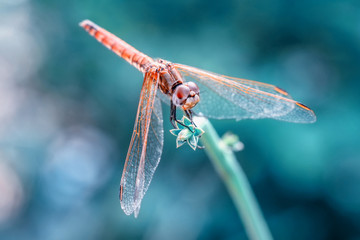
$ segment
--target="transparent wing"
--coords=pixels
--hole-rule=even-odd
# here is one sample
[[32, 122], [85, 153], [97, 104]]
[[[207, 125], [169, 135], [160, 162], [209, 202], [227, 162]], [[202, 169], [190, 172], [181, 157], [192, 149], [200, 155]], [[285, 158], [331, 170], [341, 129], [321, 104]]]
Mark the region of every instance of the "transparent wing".
[[192, 67], [180, 64], [174, 64], [174, 67], [180, 71], [187, 81], [193, 81], [197, 83], [200, 89], [200, 102], [195, 106], [194, 111], [210, 118], [223, 119], [234, 119], [238, 120], [248, 118], [256, 119], [261, 118], [272, 118], [291, 122], [308, 123], [316, 121], [316, 117], [314, 113], [311, 109], [300, 103], [293, 100], [289, 94], [283, 90], [277, 87], [272, 85], [249, 80], [229, 77], [213, 73]]
[[166, 95], [161, 92], [159, 92], [158, 91], [157, 96], [161, 101], [170, 106], [170, 97]]
[[157, 77], [152, 74], [146, 74], [142, 88], [140, 98], [134, 129], [126, 159], [120, 186], [120, 200], [122, 208], [127, 215], [134, 213], [136, 218], [140, 209], [141, 202], [148, 188], [154, 173], [160, 160], [163, 144], [163, 120], [160, 100], [156, 96], [158, 85]]

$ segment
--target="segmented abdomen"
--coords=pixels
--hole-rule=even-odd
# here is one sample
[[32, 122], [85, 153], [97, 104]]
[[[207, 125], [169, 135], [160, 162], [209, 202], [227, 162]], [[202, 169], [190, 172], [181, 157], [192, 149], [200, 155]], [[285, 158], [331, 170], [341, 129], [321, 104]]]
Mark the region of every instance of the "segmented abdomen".
[[85, 20], [80, 23], [80, 26], [84, 28], [91, 35], [108, 48], [121, 57], [131, 64], [135, 67], [142, 72], [146, 72], [145, 71], [144, 67], [148, 64], [154, 61], [153, 59], [146, 55], [140, 52], [133, 47], [114, 35], [92, 22], [88, 20]]

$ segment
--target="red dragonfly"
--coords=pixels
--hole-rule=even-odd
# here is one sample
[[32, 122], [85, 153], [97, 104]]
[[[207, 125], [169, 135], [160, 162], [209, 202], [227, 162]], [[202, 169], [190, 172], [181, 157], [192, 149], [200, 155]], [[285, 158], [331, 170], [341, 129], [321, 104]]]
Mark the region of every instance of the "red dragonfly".
[[[256, 119], [263, 118], [270, 118], [292, 122], [303, 123], [309, 123], [317, 121], [313, 111], [305, 105], [293, 100], [287, 92], [275, 86], [264, 83], [221, 75], [181, 64], [175, 63], [160, 59], [155, 60], [144, 54], [109, 32], [90, 21], [86, 20], [79, 24], [92, 36], [112, 51], [135, 67], [145, 75], [141, 91], [135, 124], [125, 163], [120, 185], [120, 197], [121, 207], [128, 216], [133, 213], [137, 218], [141, 202], [148, 188], [154, 173], [159, 163], [163, 145], [163, 120], [160, 99], [170, 102], [170, 121], [176, 129], [175, 121], [179, 123], [176, 117], [176, 109], [180, 107], [192, 122], [193, 111], [205, 117], [220, 119], [234, 119], [238, 120], [248, 118]], [[200, 88], [202, 92], [200, 102]]]

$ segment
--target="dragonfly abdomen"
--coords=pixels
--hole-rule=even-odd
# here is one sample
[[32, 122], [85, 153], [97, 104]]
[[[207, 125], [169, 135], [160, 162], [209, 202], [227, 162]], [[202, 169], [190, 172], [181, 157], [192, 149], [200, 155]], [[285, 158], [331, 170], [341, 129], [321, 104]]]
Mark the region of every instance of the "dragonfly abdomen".
[[154, 61], [153, 59], [137, 50], [133, 47], [114, 35], [105, 30], [89, 20], [85, 20], [80, 23], [81, 28], [82, 27], [92, 36], [109, 49], [124, 59], [132, 65], [142, 72], [145, 72], [145, 66]]

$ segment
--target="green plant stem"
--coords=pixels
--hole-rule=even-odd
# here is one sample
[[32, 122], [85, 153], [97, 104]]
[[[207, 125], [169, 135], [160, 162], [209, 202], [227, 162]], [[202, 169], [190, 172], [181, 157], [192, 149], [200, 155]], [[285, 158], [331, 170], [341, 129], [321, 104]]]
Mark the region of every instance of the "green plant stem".
[[245, 226], [245, 228], [249, 238], [253, 240], [269, 240], [273, 238], [267, 226], [248, 181], [241, 167], [229, 147], [222, 143], [218, 135], [208, 119], [196, 117], [194, 120], [198, 126], [206, 132], [200, 138], [201, 143], [205, 146], [205, 150], [225, 184], [235, 204], [239, 214]]

